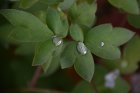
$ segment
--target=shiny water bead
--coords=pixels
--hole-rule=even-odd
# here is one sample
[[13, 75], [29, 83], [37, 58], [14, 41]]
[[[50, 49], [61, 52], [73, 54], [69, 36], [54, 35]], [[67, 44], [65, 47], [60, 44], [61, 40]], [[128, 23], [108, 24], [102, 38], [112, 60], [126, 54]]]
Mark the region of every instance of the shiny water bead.
[[83, 55], [85, 55], [87, 52], [87, 48], [84, 44], [83, 42], [78, 42], [77, 48], [78, 52], [82, 54]]
[[105, 46], [104, 45], [104, 42], [101, 42], [101, 47]]
[[62, 44], [63, 42], [63, 41], [60, 37], [54, 36], [53, 37], [53, 44], [54, 42], [55, 46], [58, 46]]

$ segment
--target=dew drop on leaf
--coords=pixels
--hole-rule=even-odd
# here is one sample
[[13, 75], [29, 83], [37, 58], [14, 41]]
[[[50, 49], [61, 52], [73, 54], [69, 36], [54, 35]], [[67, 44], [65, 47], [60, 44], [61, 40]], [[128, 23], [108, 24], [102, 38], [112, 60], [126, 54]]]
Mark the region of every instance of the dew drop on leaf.
[[53, 37], [53, 44], [54, 42], [55, 46], [58, 46], [62, 44], [63, 42], [63, 41], [60, 37], [54, 36]]
[[83, 42], [78, 42], [77, 48], [78, 52], [82, 54], [83, 55], [85, 55], [87, 52], [87, 48], [84, 44]]
[[104, 42], [101, 42], [101, 47], [105, 46], [104, 45]]

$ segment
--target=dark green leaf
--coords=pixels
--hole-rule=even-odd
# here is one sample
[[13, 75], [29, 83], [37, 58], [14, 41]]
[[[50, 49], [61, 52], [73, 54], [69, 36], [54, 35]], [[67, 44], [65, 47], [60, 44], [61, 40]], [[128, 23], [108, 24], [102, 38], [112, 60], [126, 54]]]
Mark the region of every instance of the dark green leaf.
[[20, 6], [18, 7], [25, 9], [29, 8], [33, 5], [39, 1], [40, 0], [20, 0]]
[[78, 83], [72, 92], [73, 93], [95, 93], [94, 89], [92, 87], [89, 83], [85, 81], [82, 81]]
[[129, 24], [135, 27], [136, 28], [140, 28], [140, 15], [128, 15], [128, 20]]
[[34, 66], [39, 65], [41, 65], [48, 61], [49, 59], [52, 55], [54, 51], [55, 47], [55, 46], [50, 38], [49, 40], [48, 40], [45, 42], [40, 43], [36, 49], [35, 54], [32, 65]]
[[77, 46], [76, 42], [70, 42], [66, 47], [62, 53], [60, 62], [61, 66], [61, 68], [64, 68], [62, 69], [66, 68], [71, 67], [74, 63], [78, 54], [77, 50], [76, 46], [77, 48]]
[[80, 41], [83, 42], [84, 38], [82, 30], [83, 29], [79, 28], [81, 27], [76, 24], [71, 24], [70, 29], [70, 34], [72, 38], [76, 41]]
[[[29, 40], [24, 38], [26, 41], [26, 42], [28, 41], [32, 42], [33, 39], [33, 43], [35, 41], [37, 42], [44, 41], [51, 37], [53, 33], [48, 29], [47, 25], [43, 24], [40, 20], [31, 14], [26, 12], [14, 9], [4, 9], [6, 10], [1, 10], [0, 13], [9, 20], [10, 23], [15, 26], [19, 26], [18, 27], [17, 29], [16, 27], [16, 31], [21, 29], [18, 29], [21, 28], [25, 31], [19, 31], [18, 34], [23, 35], [21, 36], [26, 37], [25, 35], [28, 35], [28, 37], [30, 32], [30, 36], [32, 40]], [[21, 41], [23, 41], [24, 42], [24, 40], [21, 40], [23, 39], [21, 38], [20, 37]], [[27, 33], [25, 34], [24, 32], [25, 32]], [[28, 30], [29, 32], [26, 31]]]
[[85, 25], [88, 26], [92, 26], [95, 20], [95, 15], [96, 9], [97, 7], [95, 3], [89, 4], [87, 2], [83, 2], [83, 3], [78, 4], [80, 5], [74, 4], [72, 4], [74, 5], [70, 8], [69, 13], [70, 16], [73, 21], [79, 24]]
[[19, 45], [16, 49], [15, 53], [21, 55], [30, 55], [34, 53], [35, 49], [36, 43], [23, 43]]
[[80, 53], [76, 59], [76, 62], [74, 63], [74, 67], [77, 73], [84, 79], [89, 82], [91, 81], [94, 73], [94, 61], [91, 53], [90, 52], [89, 50], [86, 55], [80, 55]]
[[66, 37], [68, 32], [68, 21], [66, 16], [62, 13], [52, 8], [48, 8], [46, 20], [47, 20], [48, 27], [53, 31], [54, 31], [55, 34], [61, 37]]
[[139, 14], [140, 12], [137, 0], [108, 0], [112, 5], [118, 8], [122, 9], [127, 12], [130, 13], [135, 14]]

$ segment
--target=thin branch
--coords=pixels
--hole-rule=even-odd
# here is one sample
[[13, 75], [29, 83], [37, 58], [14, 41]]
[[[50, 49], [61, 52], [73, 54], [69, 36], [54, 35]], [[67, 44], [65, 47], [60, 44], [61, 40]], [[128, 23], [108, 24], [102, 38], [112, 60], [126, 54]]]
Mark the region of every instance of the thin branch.
[[19, 91], [24, 92], [26, 92], [24, 93], [29, 92], [42, 93], [69, 93], [67, 92], [58, 91], [54, 90], [42, 89], [33, 88], [31, 89], [32, 88], [26, 89], [28, 88], [23, 88], [17, 91], [21, 92]]
[[35, 87], [38, 80], [42, 72], [42, 68], [40, 66], [38, 67], [37, 68], [33, 76], [32, 80], [28, 83], [28, 87], [30, 88], [34, 88]]

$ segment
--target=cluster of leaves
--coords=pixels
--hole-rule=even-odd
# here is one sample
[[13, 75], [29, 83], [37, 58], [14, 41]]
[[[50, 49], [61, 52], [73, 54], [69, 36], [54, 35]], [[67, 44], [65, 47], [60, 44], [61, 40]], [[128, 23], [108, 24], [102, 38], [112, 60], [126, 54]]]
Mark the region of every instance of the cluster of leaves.
[[[114, 27], [110, 24], [103, 24], [98, 26], [92, 27], [96, 20], [95, 14], [97, 9], [96, 1], [92, 0], [21, 0], [17, 1], [14, 7], [15, 9], [4, 9], [0, 11], [0, 14], [4, 16], [10, 23], [7, 23], [1, 26], [0, 29], [4, 30], [8, 30], [10, 41], [15, 42], [22, 43], [16, 52], [22, 52], [26, 50], [28, 44], [33, 48], [32, 46], [36, 46], [34, 59], [33, 60], [33, 66], [41, 65], [45, 72], [52, 72], [58, 67], [60, 62], [61, 68], [66, 68], [74, 66], [77, 73], [84, 79], [91, 82], [94, 72], [94, 62], [93, 58], [92, 53], [104, 59], [108, 59], [112, 60], [121, 58], [121, 53], [119, 47], [120, 46], [125, 43], [133, 37], [134, 33], [128, 29], [119, 27]], [[111, 4], [127, 12], [135, 14], [139, 14], [139, 9], [137, 2], [131, 1], [133, 0], [128, 0], [128, 2], [120, 0], [108, 0]], [[61, 41], [61, 45], [56, 45], [54, 40], [55, 38], [57, 43]], [[67, 35], [71, 36], [71, 40]], [[25, 49], [22, 51], [20, 50]], [[131, 17], [130, 20], [131, 22]]]

